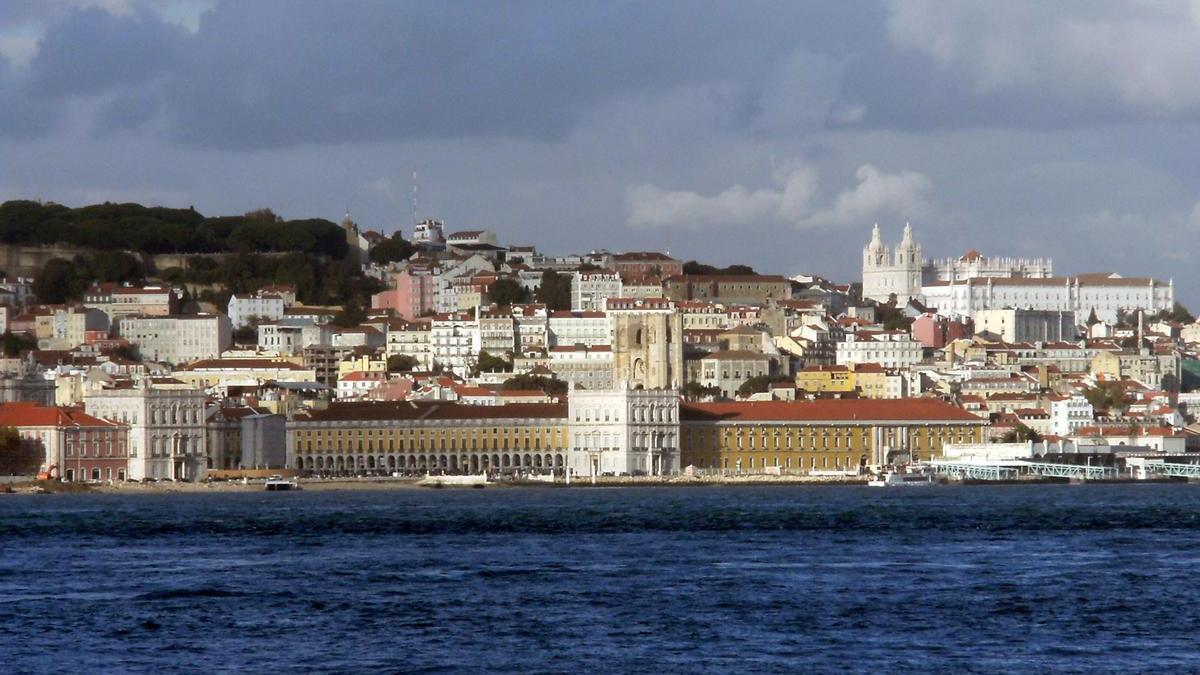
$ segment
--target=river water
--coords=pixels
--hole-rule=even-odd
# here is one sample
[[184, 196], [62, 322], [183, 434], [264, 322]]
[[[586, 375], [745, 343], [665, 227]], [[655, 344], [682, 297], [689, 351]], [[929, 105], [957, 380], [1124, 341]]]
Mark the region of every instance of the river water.
[[0, 496], [0, 661], [10, 671], [286, 671], [717, 672], [873, 671], [878, 672], [1182, 671], [1200, 669], [1200, 485], [1055, 485], [875, 489], [863, 487], [733, 487], [266, 493]]

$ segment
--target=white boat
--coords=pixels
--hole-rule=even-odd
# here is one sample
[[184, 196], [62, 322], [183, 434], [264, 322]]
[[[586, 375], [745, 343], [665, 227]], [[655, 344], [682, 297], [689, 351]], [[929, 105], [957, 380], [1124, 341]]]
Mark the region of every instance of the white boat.
[[489, 483], [487, 474], [471, 475], [437, 475], [425, 474], [427, 475], [416, 483], [420, 486], [438, 488], [453, 487], [483, 488]]
[[295, 491], [301, 489], [297, 481], [286, 479], [278, 475], [273, 475], [266, 480], [264, 488], [268, 491]]
[[881, 477], [873, 479], [868, 482], [868, 486], [875, 487], [907, 487], [928, 486], [934, 484], [933, 476], [929, 474], [917, 473], [902, 473], [893, 471], [889, 471], [884, 473]]

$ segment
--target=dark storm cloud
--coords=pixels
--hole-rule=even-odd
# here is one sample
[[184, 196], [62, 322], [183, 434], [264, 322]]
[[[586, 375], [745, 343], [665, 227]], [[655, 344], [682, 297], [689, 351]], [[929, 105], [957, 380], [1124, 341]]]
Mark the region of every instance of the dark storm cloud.
[[811, 51], [836, 55], [859, 46], [857, 26], [879, 30], [879, 12], [873, 3], [851, 3], [840, 10], [778, 2], [733, 3], [723, 2], [628, 3], [556, 2], [479, 3], [467, 2], [357, 2], [352, 13], [337, 2], [222, 2], [202, 16], [198, 32], [193, 35], [143, 9], [117, 17], [99, 9], [75, 11], [50, 26], [23, 84], [30, 96], [43, 99], [106, 94], [111, 108], [102, 110], [101, 129], [138, 123], [162, 102], [169, 136], [195, 145], [234, 148], [277, 147], [297, 144], [454, 137], [508, 137], [545, 140], [561, 139], [587, 111], [618, 98], [656, 95], [668, 89], [700, 83], [734, 83], [740, 95], [730, 103], [741, 123], [749, 125], [763, 112], [760, 98], [771, 84], [764, 79], [802, 43]]
[[178, 65], [178, 55], [186, 46], [184, 29], [164, 23], [155, 13], [142, 11], [119, 17], [95, 8], [71, 13], [46, 34], [40, 43], [38, 53], [31, 63], [27, 89], [31, 95], [46, 98], [57, 98], [101, 94], [122, 86], [142, 83], [154, 77], [171, 74]]

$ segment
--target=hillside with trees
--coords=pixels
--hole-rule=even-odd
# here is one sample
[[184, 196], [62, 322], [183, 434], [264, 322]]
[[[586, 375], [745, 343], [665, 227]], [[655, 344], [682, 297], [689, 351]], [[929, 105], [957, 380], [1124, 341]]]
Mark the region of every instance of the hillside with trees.
[[144, 253], [298, 252], [340, 258], [346, 255], [348, 247], [343, 230], [335, 223], [322, 219], [284, 220], [268, 209], [261, 209], [238, 216], [207, 217], [194, 210], [144, 206], [136, 203], [118, 204], [109, 203], [73, 208], [57, 204], [23, 200], [0, 203], [0, 244], [59, 245], [98, 250], [121, 250]]

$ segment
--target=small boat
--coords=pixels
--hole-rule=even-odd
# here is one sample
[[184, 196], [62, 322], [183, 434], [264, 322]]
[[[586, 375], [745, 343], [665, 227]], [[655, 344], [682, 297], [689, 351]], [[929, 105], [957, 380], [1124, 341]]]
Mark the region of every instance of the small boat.
[[904, 473], [892, 471], [888, 471], [878, 478], [869, 481], [867, 486], [876, 487], [905, 487], [928, 486], [934, 484], [933, 476], [929, 474], [919, 473]]
[[435, 475], [427, 474], [416, 484], [420, 486], [437, 488], [452, 487], [483, 488], [489, 483], [487, 474], [471, 475]]
[[268, 491], [295, 491], [301, 489], [297, 481], [286, 479], [279, 475], [273, 475], [266, 480], [264, 488]]

